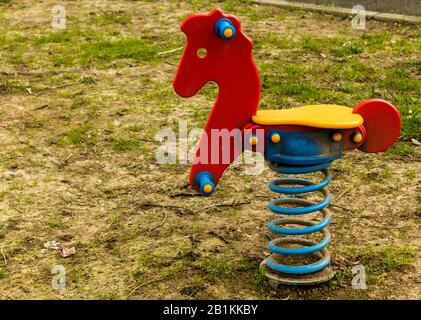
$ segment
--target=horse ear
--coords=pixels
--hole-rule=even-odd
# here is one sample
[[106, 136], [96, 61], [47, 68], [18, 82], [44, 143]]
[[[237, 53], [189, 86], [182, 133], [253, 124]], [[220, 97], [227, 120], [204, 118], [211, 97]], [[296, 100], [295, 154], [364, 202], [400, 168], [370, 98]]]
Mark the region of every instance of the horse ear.
[[220, 17], [224, 16], [224, 14], [222, 10], [218, 7], [214, 9], [208, 14], [211, 16], [216, 16]]
[[181, 31], [185, 33], [186, 34], [188, 33], [190, 29], [194, 27], [194, 23], [190, 23], [196, 19], [217, 20], [220, 18], [224, 17], [224, 14], [220, 8], [215, 8], [210, 12], [206, 14], [200, 14], [202, 13], [197, 14], [193, 14], [185, 18], [185, 19], [181, 25]]
[[190, 21], [197, 15], [191, 15], [187, 17], [186, 17], [184, 21], [183, 22], [180, 27], [181, 31], [187, 35], [188, 28], [189, 22]]

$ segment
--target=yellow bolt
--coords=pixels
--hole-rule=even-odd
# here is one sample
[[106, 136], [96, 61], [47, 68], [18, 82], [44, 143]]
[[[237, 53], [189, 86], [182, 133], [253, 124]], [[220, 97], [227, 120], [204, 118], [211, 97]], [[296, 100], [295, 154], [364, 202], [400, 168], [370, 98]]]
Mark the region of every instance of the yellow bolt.
[[280, 135], [278, 134], [273, 134], [271, 137], [271, 141], [274, 143], [279, 143], [281, 139]]
[[355, 134], [354, 134], [353, 138], [353, 142], [356, 143], [360, 143], [362, 141], [363, 137], [361, 133], [357, 133]]
[[249, 143], [254, 146], [258, 144], [258, 138], [255, 136], [251, 136], [249, 140]]
[[332, 140], [335, 142], [340, 142], [342, 139], [342, 134], [338, 132], [334, 133], [332, 136]]
[[225, 37], [227, 38], [231, 38], [233, 36], [233, 32], [230, 28], [226, 28], [228, 29], [225, 29], [224, 34]]
[[208, 184], [206, 185], [205, 185], [203, 189], [205, 193], [210, 193], [214, 190], [213, 189], [212, 185]]

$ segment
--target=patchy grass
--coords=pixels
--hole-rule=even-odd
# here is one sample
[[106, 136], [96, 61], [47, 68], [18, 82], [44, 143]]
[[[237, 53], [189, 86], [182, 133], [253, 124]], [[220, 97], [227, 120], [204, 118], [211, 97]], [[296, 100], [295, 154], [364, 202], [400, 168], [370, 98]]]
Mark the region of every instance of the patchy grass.
[[63, 145], [70, 144], [76, 145], [85, 142], [93, 141], [91, 139], [88, 135], [92, 128], [90, 125], [80, 125], [72, 128], [65, 133], [61, 141]]
[[124, 137], [116, 137], [118, 138], [113, 138], [113, 144], [115, 148], [122, 151], [133, 150], [131, 149], [139, 148], [141, 145], [141, 141], [137, 139], [132, 139]]
[[5, 277], [6, 279], [7, 273], [6, 269], [0, 267], [0, 280], [4, 279]]
[[411, 245], [398, 246], [391, 244], [380, 247], [370, 246], [364, 249], [360, 249], [353, 247], [347, 249], [346, 254], [350, 257], [357, 259], [364, 265], [367, 265], [372, 270], [378, 272], [382, 272], [401, 271], [409, 267], [414, 266], [417, 249], [416, 247]]
[[7, 190], [2, 190], [4, 191], [0, 191], [0, 201], [2, 201], [4, 199], [8, 192]]
[[393, 155], [395, 155], [403, 157], [407, 157], [416, 156], [418, 153], [416, 147], [414, 146], [410, 143], [399, 142], [394, 145], [386, 151], [386, 154]]
[[87, 76], [83, 76], [82, 78], [81, 76], [80, 82], [87, 85], [95, 84], [97, 81], [95, 77]]
[[223, 277], [230, 264], [228, 261], [220, 260], [213, 256], [211, 256], [205, 260], [206, 268], [206, 272], [208, 276], [208, 278], [211, 282], [215, 282], [219, 279]]
[[82, 45], [81, 50], [81, 65], [88, 65], [95, 61], [102, 62], [109, 62], [118, 59], [128, 58], [140, 62], [138, 61], [148, 62], [156, 59], [156, 54], [159, 52], [160, 48], [156, 46], [152, 46], [150, 41], [146, 39], [130, 38], [126, 39], [111, 41], [101, 41]]
[[[2, 158], [0, 165], [0, 244], [8, 259], [7, 269], [0, 267], [0, 297], [7, 299], [126, 299], [181, 299], [395, 299], [420, 298], [414, 286], [419, 262], [418, 239], [421, 199], [419, 187], [420, 149], [411, 142], [411, 138], [420, 140], [420, 27], [369, 21], [365, 32], [352, 30], [349, 20], [305, 11], [256, 6], [249, 1], [97, 1], [93, 2], [71, 1], [65, 3], [68, 14], [66, 30], [51, 30], [51, 8], [56, 2], [25, 0], [0, 6], [0, 71], [0, 131]], [[346, 153], [341, 161], [334, 164], [331, 192], [336, 196], [348, 190], [332, 209], [332, 266], [336, 272], [335, 278], [327, 284], [306, 288], [284, 287], [274, 290], [259, 271], [259, 263], [265, 254], [269, 233], [265, 228], [272, 215], [267, 211], [266, 184], [275, 176], [267, 169], [259, 176], [246, 176], [239, 165], [232, 167], [226, 172], [214, 197], [196, 197], [186, 186], [190, 165], [159, 165], [155, 158], [157, 132], [163, 128], [179, 129], [179, 120], [187, 120], [189, 130], [203, 127], [217, 93], [217, 84], [208, 84], [191, 100], [180, 99], [173, 91], [172, 82], [182, 50], [162, 55], [157, 53], [182, 47], [186, 37], [179, 31], [179, 24], [190, 13], [208, 11], [217, 5], [240, 17], [247, 34], [254, 40], [254, 54], [262, 82], [262, 109], [286, 108], [311, 103], [334, 103], [353, 106], [368, 98], [384, 98], [395, 104], [401, 112], [403, 123], [401, 140], [384, 154]], [[367, 265], [368, 290], [352, 290], [352, 269], [355, 263]], [[66, 267], [67, 289], [59, 293], [51, 288], [51, 268], [58, 263]], [[56, 240], [66, 247], [76, 246], [77, 254], [64, 260], [54, 251], [42, 252], [43, 242]], [[234, 208], [214, 206], [232, 200], [251, 202]], [[175, 205], [179, 207], [149, 207], [146, 203]], [[196, 213], [183, 208], [209, 208]], [[356, 248], [350, 253], [343, 248]]]
[[124, 12], [113, 12], [111, 13], [104, 14], [98, 15], [94, 15], [90, 18], [90, 22], [95, 24], [104, 25], [111, 25], [115, 24], [126, 25], [130, 23], [131, 21], [131, 16]]

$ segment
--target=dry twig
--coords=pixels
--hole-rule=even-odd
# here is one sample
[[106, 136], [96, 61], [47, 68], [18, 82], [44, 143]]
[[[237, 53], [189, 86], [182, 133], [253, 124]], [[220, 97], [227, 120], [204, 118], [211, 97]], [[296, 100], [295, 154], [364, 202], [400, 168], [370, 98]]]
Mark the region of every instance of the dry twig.
[[8, 263], [6, 255], [4, 253], [2, 248], [0, 248], [0, 252], [3, 258], [4, 262], [4, 266], [7, 266]]
[[186, 193], [188, 192], [177, 192], [179, 193], [174, 193], [170, 194], [171, 199], [172, 198], [179, 197], [196, 197], [203, 196], [200, 193], [196, 192]]
[[344, 195], [352, 189], [350, 186], [349, 188], [348, 188], [339, 195], [335, 200], [335, 202], [339, 201]]
[[0, 71], [0, 74], [6, 76], [18, 76], [16, 75], [25, 76], [43, 76], [48, 74], [59, 75], [57, 74], [72, 73], [81, 71], [81, 69], [71, 69], [69, 70], [59, 70], [53, 71], [49, 70], [47, 71], [10, 71], [12, 72], [4, 71]]
[[355, 211], [351, 209], [349, 209], [345, 207], [331, 203], [330, 205], [329, 203], [329, 206], [334, 207], [340, 208], [340, 209], [354, 213], [355, 213]]
[[246, 204], [250, 204], [250, 201], [245, 201], [243, 202], [234, 200], [231, 202], [229, 202], [217, 204], [201, 208], [194, 211], [196, 213], [208, 210], [209, 209], [221, 207], [234, 207]]
[[71, 86], [76, 85], [80, 83], [80, 81], [75, 81], [77, 82], [64, 83], [60, 85], [53, 87], [47, 87], [40, 89], [37, 93], [37, 95], [39, 95], [43, 93], [44, 91], [49, 90], [55, 90]]
[[228, 244], [231, 242], [228, 240], [223, 236], [216, 232], [212, 230], [208, 232], [210, 233], [208, 234], [215, 236], [225, 243]]
[[192, 214], [196, 213], [191, 209], [185, 206], [168, 204], [162, 204], [146, 202], [146, 203], [141, 204], [142, 207], [154, 207], [167, 208], [171, 208], [184, 210], [189, 212]]
[[141, 288], [147, 285], [161, 281], [168, 280], [175, 277], [179, 275], [179, 273], [177, 273], [172, 275], [164, 277], [161, 277], [147, 281], [141, 284], [136, 287], [128, 294], [127, 298], [131, 297], [134, 294]]
[[196, 214], [200, 212], [215, 208], [222, 207], [234, 207], [246, 204], [250, 204], [250, 201], [242, 201], [244, 202], [234, 200], [233, 201], [216, 204], [197, 209], [192, 209], [186, 206], [169, 204], [163, 204], [147, 202], [140, 205], [143, 207], [153, 207], [168, 208], [172, 208], [181, 210], [185, 210], [191, 214]]
[[176, 52], [181, 50], [185, 48], [183, 47], [180, 47], [170, 50], [162, 52], [157, 53], [158, 56], [164, 55]]
[[45, 105], [42, 105], [33, 109], [33, 111], [41, 110], [49, 107], [49, 105], [47, 104], [43, 104]]
[[161, 223], [153, 227], [149, 228], [149, 232], [150, 232], [157, 228], [162, 226], [165, 222], [167, 218], [167, 212], [164, 212], [164, 216], [163, 220], [160, 222]]

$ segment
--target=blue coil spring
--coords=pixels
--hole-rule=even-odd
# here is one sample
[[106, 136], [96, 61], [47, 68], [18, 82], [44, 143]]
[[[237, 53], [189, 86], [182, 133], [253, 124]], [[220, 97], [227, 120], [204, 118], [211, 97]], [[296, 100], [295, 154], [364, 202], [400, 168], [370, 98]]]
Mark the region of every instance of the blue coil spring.
[[[282, 273], [291, 274], [308, 274], [317, 272], [326, 268], [330, 262], [330, 256], [329, 252], [326, 248], [330, 242], [331, 236], [329, 232], [326, 228], [331, 221], [331, 215], [327, 209], [329, 204], [332, 200], [332, 195], [327, 191], [327, 187], [332, 179], [328, 169], [331, 164], [331, 162], [310, 166], [297, 167], [291, 166], [283, 166], [272, 162], [270, 165], [271, 169], [284, 174], [295, 174], [299, 175], [321, 171], [324, 175], [324, 179], [318, 183], [307, 179], [293, 178], [281, 178], [271, 181], [268, 186], [271, 191], [282, 194], [291, 195], [293, 197], [282, 197], [272, 200], [269, 204], [269, 208], [274, 214], [285, 215], [281, 218], [273, 219], [268, 225], [269, 229], [276, 234], [281, 236], [271, 241], [268, 246], [271, 253], [265, 264], [271, 269]], [[314, 263], [302, 265], [288, 265], [279, 263], [276, 258], [277, 255], [286, 256], [299, 256], [315, 254], [318, 253], [320, 259]], [[297, 195], [304, 195], [318, 191], [324, 195], [324, 199], [317, 203], [306, 199], [298, 198]], [[311, 214], [319, 211], [322, 215], [322, 221], [316, 221], [304, 218], [291, 217]], [[316, 232], [321, 232], [324, 237], [322, 241], [318, 243], [305, 238], [305, 236]], [[286, 226], [296, 225], [303, 226], [302, 228], [295, 228]], [[299, 244], [298, 248], [290, 246]], [[288, 207], [288, 205], [293, 205], [296, 207]], [[286, 248], [285, 245], [291, 245]]]

